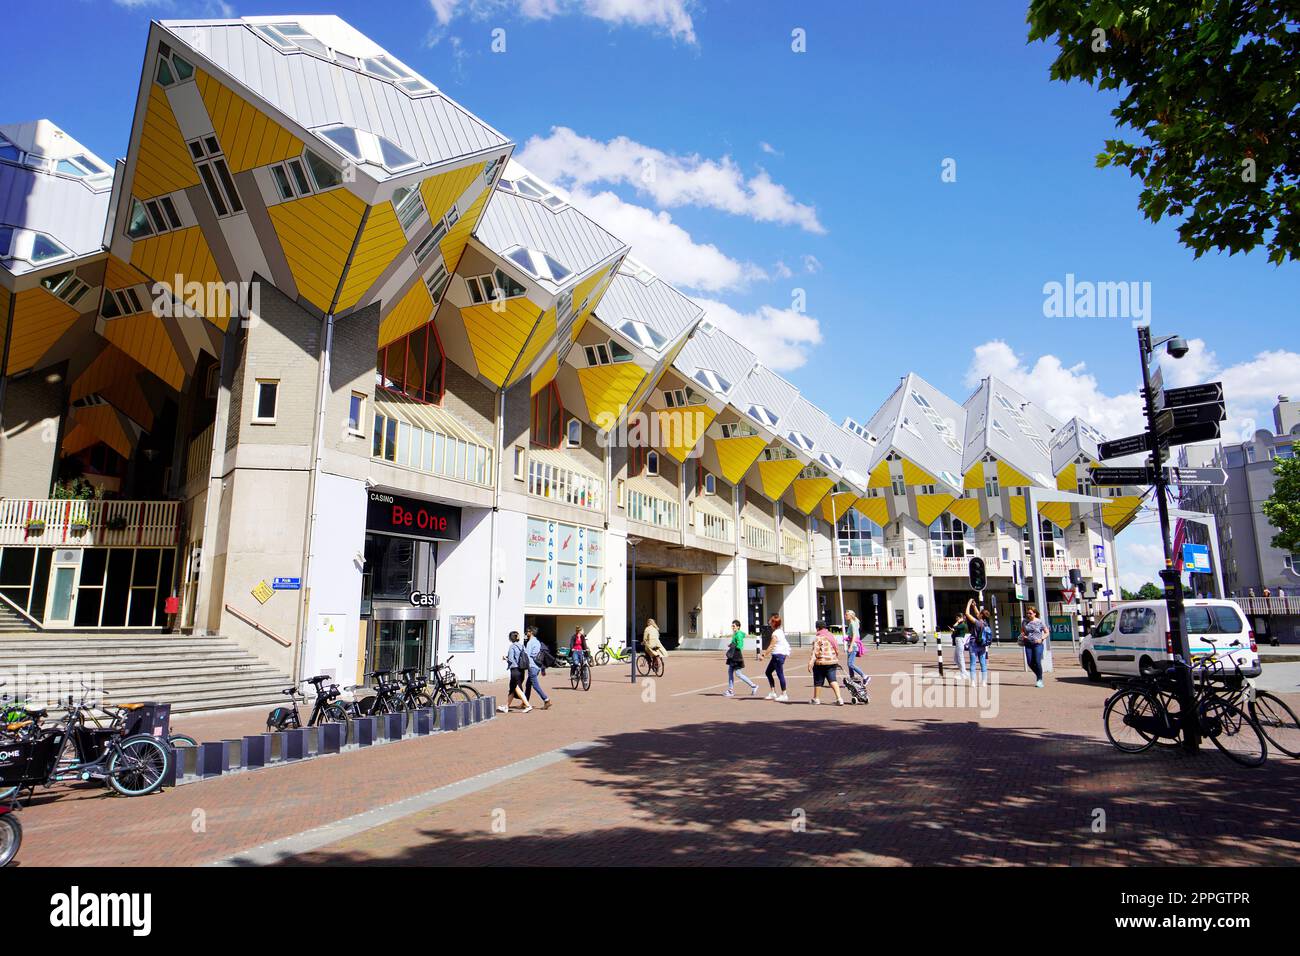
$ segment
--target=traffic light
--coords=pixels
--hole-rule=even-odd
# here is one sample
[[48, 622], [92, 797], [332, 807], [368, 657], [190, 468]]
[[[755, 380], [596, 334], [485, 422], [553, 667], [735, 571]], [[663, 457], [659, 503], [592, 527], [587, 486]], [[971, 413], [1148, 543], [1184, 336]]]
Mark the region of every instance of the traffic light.
[[972, 590], [981, 593], [986, 589], [986, 570], [985, 563], [982, 558], [977, 556], [971, 558], [969, 564], [969, 580]]
[[1072, 568], [1069, 572], [1069, 578], [1072, 588], [1078, 589], [1082, 586], [1083, 580], [1082, 574], [1080, 570], [1076, 568]]

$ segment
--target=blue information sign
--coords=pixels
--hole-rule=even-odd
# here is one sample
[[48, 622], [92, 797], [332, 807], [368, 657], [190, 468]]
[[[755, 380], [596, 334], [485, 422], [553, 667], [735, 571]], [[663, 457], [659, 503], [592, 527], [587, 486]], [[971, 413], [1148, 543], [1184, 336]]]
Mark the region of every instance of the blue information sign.
[[274, 577], [272, 581], [272, 588], [275, 590], [297, 590], [301, 589], [301, 579], [298, 577]]

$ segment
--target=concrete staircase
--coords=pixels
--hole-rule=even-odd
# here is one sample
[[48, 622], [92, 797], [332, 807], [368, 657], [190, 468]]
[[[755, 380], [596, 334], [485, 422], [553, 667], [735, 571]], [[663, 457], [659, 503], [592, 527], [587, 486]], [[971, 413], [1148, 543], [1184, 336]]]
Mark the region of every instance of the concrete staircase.
[[37, 628], [25, 617], [21, 614], [6, 600], [0, 600], [0, 634], [15, 633], [37, 633]]
[[21, 664], [30, 673], [102, 675], [103, 697], [106, 702], [158, 701], [172, 704], [172, 713], [279, 704], [286, 700], [280, 692], [292, 680], [227, 638], [168, 635], [90, 635], [44, 632], [27, 635], [0, 634], [0, 670], [15, 673]]

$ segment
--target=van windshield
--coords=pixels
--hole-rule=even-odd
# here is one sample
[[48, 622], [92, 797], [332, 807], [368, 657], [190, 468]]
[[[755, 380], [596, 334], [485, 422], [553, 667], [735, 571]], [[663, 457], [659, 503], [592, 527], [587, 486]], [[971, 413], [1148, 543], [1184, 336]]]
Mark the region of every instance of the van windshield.
[[1188, 634], [1240, 634], [1243, 629], [1242, 619], [1233, 608], [1220, 605], [1211, 606], [1191, 607], [1185, 608]]

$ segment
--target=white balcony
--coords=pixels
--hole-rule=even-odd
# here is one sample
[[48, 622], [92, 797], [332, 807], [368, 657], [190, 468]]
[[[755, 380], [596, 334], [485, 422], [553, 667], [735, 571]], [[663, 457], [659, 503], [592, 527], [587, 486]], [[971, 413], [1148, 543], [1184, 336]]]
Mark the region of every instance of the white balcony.
[[774, 554], [777, 549], [777, 535], [775, 529], [761, 524], [746, 517], [741, 518], [741, 539], [743, 544], [752, 550]]
[[901, 555], [889, 553], [880, 553], [871, 555], [841, 555], [839, 562], [839, 573], [854, 575], [879, 575], [888, 576], [905, 574], [907, 564]]
[[628, 519], [672, 531], [680, 531], [680, 506], [678, 502], [628, 487], [625, 492], [625, 508]]
[[60, 499], [2, 499], [0, 503], [0, 545], [21, 545], [55, 547], [166, 547], [177, 544], [179, 533], [180, 501], [111, 501]]
[[528, 492], [534, 496], [585, 509], [598, 511], [604, 508], [604, 483], [602, 479], [560, 464], [535, 452], [529, 455], [527, 482]]
[[781, 547], [783, 557], [798, 563], [806, 563], [808, 555], [807, 541], [802, 537], [783, 531], [781, 535]]
[[699, 510], [695, 513], [694, 526], [694, 531], [697, 536], [710, 540], [725, 543], [731, 543], [734, 539], [731, 520], [708, 511]]

